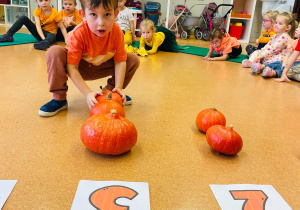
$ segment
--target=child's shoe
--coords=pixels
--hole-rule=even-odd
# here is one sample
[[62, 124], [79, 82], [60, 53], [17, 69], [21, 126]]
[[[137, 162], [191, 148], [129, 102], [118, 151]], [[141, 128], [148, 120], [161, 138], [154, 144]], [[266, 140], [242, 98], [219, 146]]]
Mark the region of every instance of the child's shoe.
[[48, 117], [56, 115], [59, 111], [60, 111], [68, 108], [67, 100], [60, 101], [53, 99], [41, 107], [39, 111], [39, 115], [43, 117]]
[[131, 96], [130, 98], [127, 94], [126, 97], [126, 101], [125, 106], [127, 106], [132, 105], [132, 101]]
[[273, 70], [269, 67], [265, 67], [265, 68], [262, 73], [262, 76], [265, 77], [273, 77]]
[[13, 36], [9, 36], [5, 34], [0, 38], [0, 42], [13, 42], [14, 41]]
[[251, 70], [254, 74], [255, 73], [259, 74], [261, 71], [261, 66], [263, 66], [259, 63], [255, 63], [251, 65]]
[[44, 50], [50, 47], [50, 45], [48, 41], [46, 40], [44, 40], [40, 42], [34, 44], [34, 48], [38, 50]]
[[246, 59], [242, 61], [242, 66], [245, 68], [250, 68], [253, 63], [254, 62], [249, 61], [251, 60]]

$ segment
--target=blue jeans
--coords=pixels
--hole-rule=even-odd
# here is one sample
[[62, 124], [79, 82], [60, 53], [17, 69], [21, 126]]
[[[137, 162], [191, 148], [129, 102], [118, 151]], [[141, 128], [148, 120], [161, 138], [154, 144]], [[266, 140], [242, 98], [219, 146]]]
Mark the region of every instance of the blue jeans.
[[[273, 70], [277, 73], [279, 79], [282, 75], [282, 73], [284, 69], [284, 67], [282, 67], [282, 62], [278, 61], [277, 62], [271, 63], [270, 64], [264, 63], [263, 63], [267, 68], [267, 66]], [[300, 65], [300, 62], [295, 62], [292, 67], [295, 66]]]

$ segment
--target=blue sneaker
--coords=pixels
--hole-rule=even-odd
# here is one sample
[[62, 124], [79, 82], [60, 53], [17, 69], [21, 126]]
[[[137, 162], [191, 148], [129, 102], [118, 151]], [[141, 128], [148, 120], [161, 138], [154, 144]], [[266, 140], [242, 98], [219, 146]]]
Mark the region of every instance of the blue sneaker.
[[41, 41], [39, 42], [34, 44], [34, 48], [38, 50], [44, 50], [50, 47], [50, 45], [48, 41], [46, 40]]
[[0, 38], [0, 42], [13, 42], [14, 41], [13, 36], [9, 36], [5, 34]]
[[39, 111], [39, 115], [43, 117], [48, 117], [56, 115], [59, 111], [66, 109], [67, 109], [68, 103], [67, 105], [67, 100], [60, 101], [53, 99], [41, 107]]
[[127, 94], [126, 97], [126, 101], [125, 106], [127, 106], [132, 105], [132, 101], [131, 96], [130, 98]]

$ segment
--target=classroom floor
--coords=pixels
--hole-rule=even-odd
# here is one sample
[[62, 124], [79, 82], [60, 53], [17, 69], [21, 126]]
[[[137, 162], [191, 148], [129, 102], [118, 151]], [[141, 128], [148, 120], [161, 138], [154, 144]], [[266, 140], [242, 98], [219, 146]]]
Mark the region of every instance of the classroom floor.
[[[294, 82], [277, 84], [274, 80], [252, 75], [250, 69], [242, 68], [241, 64], [230, 62], [205, 62], [201, 57], [192, 55], [161, 52], [147, 57], [140, 57], [141, 64], [132, 81], [125, 91], [133, 100], [133, 105], [125, 108], [126, 118], [135, 124], [138, 132], [138, 142], [131, 152], [116, 157], [100, 155], [89, 151], [82, 143], [79, 135], [81, 126], [89, 116], [89, 110], [84, 98], [70, 80], [69, 84], [68, 100], [69, 108], [50, 118], [43, 118], [38, 115], [39, 107], [51, 99], [51, 95], [48, 91], [47, 76], [44, 51], [35, 50], [31, 44], [0, 47], [1, 78], [0, 129], [1, 136], [0, 141], [1, 148], [0, 157], [0, 180], [18, 180], [3, 209], [70, 209], [80, 180], [109, 180], [140, 182], [149, 182], [151, 209], [172, 210], [216, 209], [220, 208], [209, 186], [211, 184], [253, 184], [272, 185], [293, 209], [300, 209], [300, 131], [299, 127], [300, 111], [300, 83]], [[228, 125], [233, 124], [235, 129], [242, 137], [245, 146], [237, 156], [231, 157], [218, 154], [210, 148], [203, 133], [199, 132], [195, 124], [196, 115], [202, 110], [213, 106], [225, 115]], [[178, 41], [180, 45], [192, 45], [207, 47], [207, 42], [191, 39]], [[105, 78], [87, 83], [94, 90], [107, 83]], [[0, 27], [0, 34], [6, 33], [7, 27]]]

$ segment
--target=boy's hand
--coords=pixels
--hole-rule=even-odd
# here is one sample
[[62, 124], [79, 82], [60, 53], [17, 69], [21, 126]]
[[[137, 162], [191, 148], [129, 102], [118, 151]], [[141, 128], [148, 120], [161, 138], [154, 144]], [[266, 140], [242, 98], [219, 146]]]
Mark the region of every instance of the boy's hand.
[[258, 42], [258, 38], [256, 41], [257, 46], [259, 43]]
[[94, 105], [98, 103], [98, 101], [96, 99], [97, 96], [102, 95], [103, 95], [102, 91], [93, 91], [95, 92], [90, 92], [86, 97], [87, 103], [89, 107], [90, 110]]
[[114, 92], [118, 93], [121, 97], [123, 101], [123, 106], [125, 106], [126, 100], [126, 96], [123, 92], [122, 89], [116, 87], [111, 91]]
[[286, 76], [288, 75], [282, 74], [281, 78], [278, 78], [273, 81], [280, 83], [281, 82], [290, 82], [291, 80]]
[[255, 63], [260, 63], [260, 62], [263, 57], [261, 56], [257, 56], [254, 60]]

